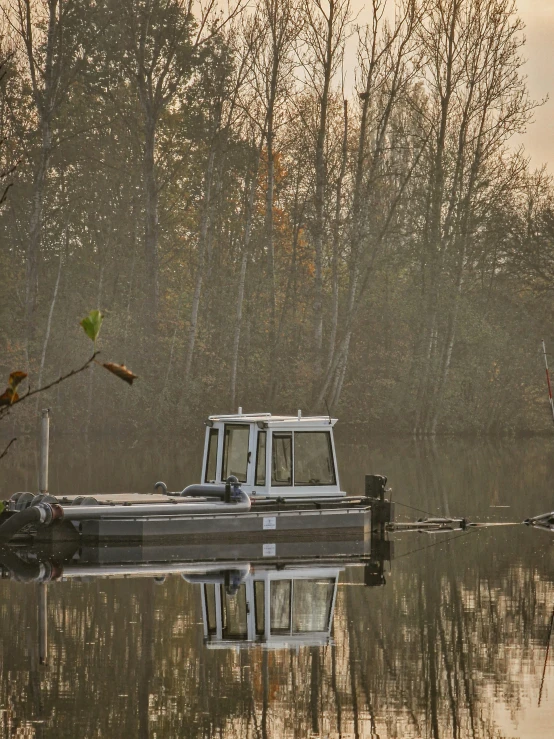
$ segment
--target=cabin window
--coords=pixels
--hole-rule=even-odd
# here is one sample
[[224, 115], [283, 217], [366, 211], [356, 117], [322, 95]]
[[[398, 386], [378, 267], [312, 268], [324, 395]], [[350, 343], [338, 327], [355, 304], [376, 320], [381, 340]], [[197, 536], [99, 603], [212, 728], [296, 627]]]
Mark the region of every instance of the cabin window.
[[217, 429], [211, 428], [209, 434], [207, 458], [206, 465], [205, 482], [215, 482], [216, 480], [217, 457], [219, 433]]
[[273, 433], [272, 442], [272, 486], [292, 486], [292, 433]]
[[238, 589], [237, 594], [229, 595], [222, 586], [222, 593], [224, 600], [224, 623], [222, 633], [224, 638], [247, 639], [247, 613], [246, 588], [243, 583]]
[[254, 581], [255, 614], [256, 634], [261, 635], [265, 633], [265, 581]]
[[247, 479], [249, 437], [250, 429], [248, 425], [225, 425], [222, 467], [222, 480], [224, 481], [231, 475], [236, 476], [239, 482], [246, 483]]
[[215, 591], [215, 584], [204, 584], [205, 594], [205, 599], [207, 615], [207, 626], [209, 634], [215, 634], [217, 625], [216, 618]]
[[292, 633], [319, 632], [327, 631], [330, 621], [331, 609], [335, 583], [334, 579], [301, 579], [294, 582], [294, 596], [292, 612]]
[[330, 433], [326, 431], [322, 432], [295, 432], [294, 439], [294, 477], [296, 486], [335, 485], [336, 481]]
[[266, 437], [267, 435], [265, 431], [258, 432], [256, 459], [256, 469], [255, 484], [258, 486], [265, 486], [266, 482]]
[[290, 613], [292, 580], [278, 580], [271, 583], [270, 594], [270, 610], [271, 614], [270, 618], [271, 630], [272, 633], [290, 633]]

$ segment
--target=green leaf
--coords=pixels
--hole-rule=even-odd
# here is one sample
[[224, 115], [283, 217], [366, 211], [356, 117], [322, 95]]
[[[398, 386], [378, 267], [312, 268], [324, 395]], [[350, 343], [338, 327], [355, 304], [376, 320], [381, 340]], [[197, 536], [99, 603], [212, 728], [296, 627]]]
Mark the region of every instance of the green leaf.
[[99, 310], [92, 310], [86, 317], [81, 320], [80, 324], [89, 338], [94, 342], [95, 342], [99, 333], [103, 320], [103, 316]]
[[2, 501], [0, 501], [0, 514], [3, 513], [3, 512], [5, 508], [5, 503]]

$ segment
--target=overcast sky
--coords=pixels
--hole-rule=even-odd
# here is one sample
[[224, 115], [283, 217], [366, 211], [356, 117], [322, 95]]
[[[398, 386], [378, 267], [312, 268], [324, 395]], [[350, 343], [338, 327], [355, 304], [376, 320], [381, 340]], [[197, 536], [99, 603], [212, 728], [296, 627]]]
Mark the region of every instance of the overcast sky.
[[548, 163], [550, 173], [554, 174], [554, 0], [517, 0], [520, 15], [526, 26], [525, 34], [527, 41], [524, 51], [527, 62], [525, 66], [530, 92], [535, 99], [541, 99], [547, 95], [551, 98], [535, 112], [535, 121], [529, 128], [522, 140], [532, 160], [533, 165], [538, 167], [543, 163]]
[[[528, 128], [527, 133], [513, 141], [514, 147], [523, 143], [534, 167], [539, 167], [544, 163], [548, 164], [549, 172], [554, 176], [554, 0], [516, 0], [519, 13], [526, 26], [525, 33], [527, 42], [521, 54], [527, 59], [523, 72], [528, 76], [528, 84], [531, 97], [537, 101], [549, 96], [549, 100], [534, 112], [534, 121]], [[364, 0], [352, 0], [352, 8], [359, 13], [358, 20], [363, 23], [369, 11]], [[354, 55], [352, 50], [347, 56], [347, 62], [354, 64]], [[392, 6], [394, 0], [389, 0]]]

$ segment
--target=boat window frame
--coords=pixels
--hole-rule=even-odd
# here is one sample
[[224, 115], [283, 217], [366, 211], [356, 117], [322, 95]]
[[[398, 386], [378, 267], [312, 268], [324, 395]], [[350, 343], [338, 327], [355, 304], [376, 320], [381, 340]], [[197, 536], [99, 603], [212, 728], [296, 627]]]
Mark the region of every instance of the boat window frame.
[[[276, 579], [270, 581], [269, 598], [269, 626], [271, 635], [292, 635], [292, 612], [294, 593], [294, 578], [291, 576], [290, 578], [280, 579], [282, 578]], [[288, 625], [279, 627], [274, 625], [273, 602], [273, 597], [277, 587], [277, 586], [288, 585], [288, 595], [284, 595], [286, 599], [288, 596]]]
[[[331, 617], [333, 612], [334, 600], [336, 592], [337, 580], [333, 577], [302, 577], [294, 580], [293, 591], [291, 599], [291, 635], [302, 635], [323, 633], [328, 632], [331, 626]], [[299, 615], [295, 607], [297, 603], [296, 599], [298, 587], [300, 587], [300, 583], [324, 583], [329, 589], [327, 602], [324, 603], [325, 611], [323, 629], [295, 629], [295, 619], [299, 620]]]
[[[210, 428], [209, 430], [207, 447], [206, 452], [206, 461], [204, 477], [204, 483], [217, 482], [217, 468], [219, 445], [219, 428]], [[208, 473], [211, 457], [211, 442], [214, 437], [216, 440], [214, 462], [214, 475], [213, 480], [208, 479]]]
[[207, 635], [211, 636], [217, 634], [217, 586], [213, 583], [203, 583], [206, 617], [206, 621], [205, 626]]
[[[317, 429], [308, 429], [300, 431], [295, 430], [293, 433], [293, 464], [292, 487], [333, 487], [338, 485], [334, 451], [331, 431], [326, 429], [321, 430]], [[311, 483], [307, 482], [299, 483], [296, 482], [296, 434], [327, 434], [327, 439], [328, 459], [330, 460], [332, 473], [331, 482], [319, 483]]]
[[[256, 445], [256, 453], [254, 473], [254, 485], [261, 487], [265, 487], [267, 483], [267, 469], [268, 435], [266, 429], [262, 430], [259, 430], [257, 434]], [[265, 440], [263, 466], [259, 471], [260, 456], [260, 441], [262, 434]], [[263, 480], [258, 476], [258, 472], [263, 475]]]
[[[294, 431], [290, 430], [273, 430], [271, 436], [270, 478], [270, 483], [271, 487], [294, 487]], [[290, 438], [291, 457], [290, 468], [290, 482], [279, 482], [274, 479], [274, 465], [275, 443], [276, 438]]]
[[[222, 625], [222, 640], [248, 641], [248, 623], [250, 610], [246, 585], [243, 581], [239, 586], [236, 592], [232, 595], [228, 593], [225, 585], [219, 584], [221, 603]], [[244, 628], [239, 631], [235, 631], [231, 630], [230, 614], [229, 610], [232, 603], [237, 611], [244, 609]]]
[[251, 425], [247, 423], [224, 423], [222, 437], [223, 439], [220, 472], [220, 478], [223, 482], [228, 478], [225, 474], [226, 460], [226, 438], [228, 429], [246, 429], [248, 436], [248, 441], [246, 447], [246, 464], [245, 479], [241, 480], [239, 477], [239, 482], [244, 485], [248, 483], [248, 476], [250, 460]]
[[266, 601], [266, 592], [269, 584], [264, 580], [254, 580], [253, 585], [254, 624], [255, 632], [256, 636], [264, 636], [266, 632], [266, 611], [265, 607]]

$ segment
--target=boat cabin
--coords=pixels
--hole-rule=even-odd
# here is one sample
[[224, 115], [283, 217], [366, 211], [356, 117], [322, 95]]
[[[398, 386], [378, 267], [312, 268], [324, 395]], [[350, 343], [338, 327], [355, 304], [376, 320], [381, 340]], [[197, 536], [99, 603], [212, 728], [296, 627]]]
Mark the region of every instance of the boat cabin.
[[337, 420], [326, 416], [302, 416], [300, 410], [297, 416], [274, 416], [269, 413], [245, 414], [239, 409], [239, 414], [210, 416], [207, 422], [202, 474], [202, 483], [222, 484], [229, 476], [234, 475], [241, 484], [242, 489], [250, 496], [309, 498], [330, 496], [334, 497], [346, 495], [340, 489], [333, 433], [333, 427]]
[[230, 588], [223, 578], [213, 578], [216, 582], [201, 582], [201, 597], [205, 644], [210, 648], [236, 648], [262, 645], [266, 648], [280, 648], [296, 646], [324, 646], [330, 642], [334, 609], [339, 577], [344, 568], [323, 566], [276, 569], [257, 568], [249, 571], [235, 587]]

